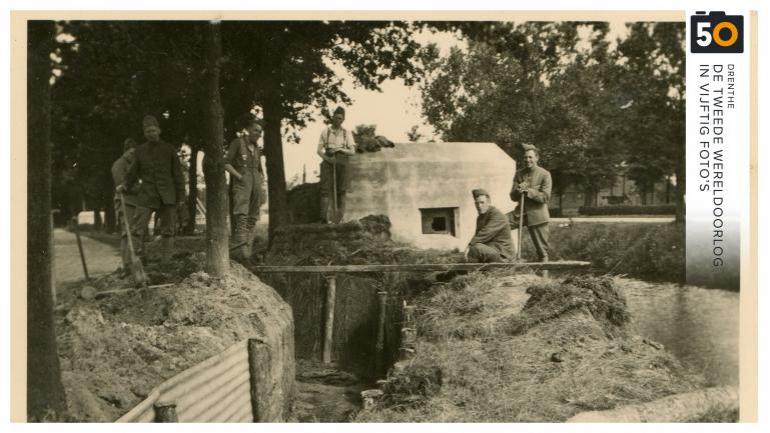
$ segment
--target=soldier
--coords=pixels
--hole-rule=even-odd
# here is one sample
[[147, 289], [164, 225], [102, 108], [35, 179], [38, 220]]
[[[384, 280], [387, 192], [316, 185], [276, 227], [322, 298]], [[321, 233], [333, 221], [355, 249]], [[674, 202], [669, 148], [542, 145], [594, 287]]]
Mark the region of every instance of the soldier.
[[[123, 266], [123, 270], [126, 274], [131, 263], [131, 259], [129, 253], [127, 239], [128, 233], [125, 228], [124, 220], [131, 224], [134, 218], [137, 201], [137, 184], [134, 189], [123, 193], [125, 202], [125, 216], [123, 213], [119, 195], [116, 193], [114, 201], [117, 218], [121, 235], [121, 253]], [[117, 187], [123, 184], [130, 167], [135, 159], [135, 152], [137, 144], [132, 138], [128, 138], [123, 142], [124, 151], [123, 155], [112, 164], [111, 171], [115, 186]]]
[[[356, 145], [352, 133], [341, 126], [345, 119], [345, 109], [339, 106], [334, 112], [331, 121], [331, 125], [322, 132], [319, 141], [317, 152], [322, 159], [320, 174], [321, 204], [320, 202], [321, 220], [327, 223], [332, 222], [337, 223], [341, 221], [344, 214], [346, 193], [349, 183], [347, 168], [349, 157], [356, 154]], [[330, 211], [329, 195], [334, 196], [333, 201], [334, 205]]]
[[466, 258], [469, 262], [480, 263], [500, 262], [510, 260], [513, 256], [511, 232], [507, 217], [499, 210], [491, 205], [491, 200], [488, 192], [483, 189], [474, 189], [472, 193], [478, 213], [475, 234], [465, 251]]
[[549, 217], [548, 203], [551, 195], [552, 181], [550, 173], [543, 168], [538, 166], [539, 154], [536, 148], [531, 145], [525, 145], [524, 167], [516, 172], [513, 181], [513, 186], [509, 198], [519, 203], [513, 213], [516, 219], [520, 214], [520, 206], [524, 205], [524, 218], [523, 225], [526, 225], [540, 262], [545, 262], [549, 260], [548, 254], [549, 250], [548, 237], [549, 233], [548, 229]]
[[225, 169], [229, 173], [233, 204], [234, 245], [243, 244], [233, 254], [242, 258], [248, 258], [251, 254], [252, 231], [260, 217], [260, 206], [262, 201], [260, 195], [260, 189], [263, 178], [263, 172], [261, 162], [261, 149], [258, 145], [258, 141], [262, 134], [262, 123], [258, 120], [252, 119], [246, 127], [246, 134], [237, 138], [230, 143], [225, 160]]
[[148, 223], [153, 211], [159, 213], [160, 217], [161, 251], [161, 264], [168, 264], [174, 247], [176, 211], [177, 207], [184, 204], [184, 182], [178, 157], [174, 147], [160, 139], [161, 130], [155, 117], [149, 115], [144, 117], [142, 125], [144, 134], [147, 141], [137, 147], [135, 161], [130, 167], [123, 185], [118, 187], [119, 192], [131, 190], [139, 179], [141, 184], [138, 192], [136, 214], [131, 230], [135, 246], [144, 238]]

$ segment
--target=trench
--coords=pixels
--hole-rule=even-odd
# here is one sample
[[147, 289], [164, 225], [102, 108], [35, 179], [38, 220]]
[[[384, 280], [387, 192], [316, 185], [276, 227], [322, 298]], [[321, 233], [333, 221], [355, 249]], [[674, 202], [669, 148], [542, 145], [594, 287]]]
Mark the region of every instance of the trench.
[[[376, 388], [376, 381], [383, 378], [397, 360], [400, 343], [403, 301], [431, 283], [423, 276], [401, 273], [384, 273], [371, 276], [362, 276], [341, 274], [337, 276], [331, 364], [322, 364], [326, 284], [324, 276], [303, 274], [266, 274], [259, 277], [274, 289], [292, 306], [295, 323], [295, 355], [297, 362], [298, 397], [295, 406], [297, 422], [347, 422], [362, 406], [360, 391]], [[377, 292], [387, 291], [385, 326], [382, 351], [376, 349], [379, 323], [379, 300]]]
[[[300, 393], [298, 397], [299, 421], [318, 421], [347, 422], [361, 406], [360, 391], [376, 387], [377, 379], [382, 379], [397, 359], [400, 336], [402, 302], [428, 287], [434, 280], [432, 275], [395, 273], [366, 277], [346, 275], [338, 275], [332, 365], [321, 364], [323, 336], [325, 281], [322, 276], [275, 274], [263, 277], [294, 309], [297, 368]], [[722, 290], [617, 277], [616, 283], [625, 295], [631, 315], [633, 332], [661, 343], [687, 367], [705, 377], [709, 385], [738, 385], [738, 293]], [[377, 292], [382, 290], [388, 291], [387, 311], [383, 352], [379, 353], [375, 350], [379, 314]]]

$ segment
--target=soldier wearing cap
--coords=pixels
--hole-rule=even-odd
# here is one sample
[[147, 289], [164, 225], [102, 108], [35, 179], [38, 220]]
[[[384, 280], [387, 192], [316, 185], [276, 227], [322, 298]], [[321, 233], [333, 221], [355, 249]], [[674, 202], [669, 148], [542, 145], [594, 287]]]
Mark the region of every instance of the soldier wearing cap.
[[[331, 125], [323, 131], [319, 140], [317, 152], [322, 159], [320, 174], [321, 200], [320, 206], [321, 218], [324, 222], [332, 222], [337, 223], [341, 221], [344, 214], [346, 193], [349, 185], [349, 180], [347, 167], [350, 156], [355, 155], [356, 151], [356, 146], [353, 135], [347, 130], [341, 126], [345, 118], [345, 109], [338, 106], [331, 119]], [[334, 196], [336, 191], [336, 209], [330, 209], [330, 196]]]
[[230, 143], [225, 160], [225, 170], [229, 171], [233, 205], [234, 243], [241, 246], [233, 253], [247, 259], [251, 254], [251, 234], [259, 218], [259, 209], [261, 204], [260, 189], [263, 178], [263, 173], [261, 163], [261, 149], [258, 145], [258, 141], [262, 134], [262, 125], [259, 120], [251, 119], [246, 128], [246, 134], [237, 138]]
[[[123, 213], [120, 198], [116, 192], [114, 201], [117, 218], [121, 234], [121, 252], [123, 268], [126, 272], [131, 263], [128, 249], [127, 240], [128, 233], [125, 229], [124, 219], [131, 225], [135, 213], [137, 198], [138, 185], [135, 185], [134, 190], [123, 192], [125, 203], [125, 216]], [[111, 165], [111, 172], [115, 186], [118, 187], [124, 183], [130, 167], [135, 159], [135, 152], [137, 144], [132, 138], [128, 138], [123, 142], [124, 153]]]
[[513, 213], [516, 219], [520, 214], [522, 203], [524, 207], [524, 218], [523, 225], [526, 225], [540, 262], [545, 262], [549, 260], [548, 228], [549, 216], [548, 203], [551, 195], [552, 183], [551, 173], [538, 165], [539, 155], [538, 151], [533, 145], [524, 145], [524, 167], [516, 172], [513, 181], [513, 185], [510, 195], [511, 199], [519, 203]]
[[136, 215], [131, 228], [133, 243], [138, 245], [144, 237], [150, 217], [153, 211], [158, 213], [160, 217], [161, 249], [161, 263], [168, 263], [174, 248], [176, 211], [176, 207], [183, 204], [185, 199], [184, 181], [179, 160], [175, 148], [170, 144], [160, 139], [161, 130], [155, 117], [149, 115], [144, 117], [142, 124], [144, 135], [147, 141], [137, 147], [134, 161], [130, 167], [123, 185], [117, 188], [119, 192], [132, 189], [137, 182], [141, 180], [137, 197]]
[[475, 233], [465, 252], [468, 262], [481, 263], [500, 262], [510, 260], [513, 256], [513, 252], [511, 232], [507, 217], [499, 210], [491, 205], [491, 200], [488, 192], [483, 189], [474, 189], [472, 193], [478, 214]]

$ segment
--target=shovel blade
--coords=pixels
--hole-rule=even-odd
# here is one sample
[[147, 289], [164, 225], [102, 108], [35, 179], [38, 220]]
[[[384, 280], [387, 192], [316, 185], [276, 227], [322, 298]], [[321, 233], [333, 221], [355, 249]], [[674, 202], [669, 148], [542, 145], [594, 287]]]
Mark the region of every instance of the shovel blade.
[[133, 260], [131, 266], [132, 276], [137, 286], [146, 285], [148, 281], [148, 278], [143, 268], [143, 265], [140, 259], [136, 258], [138, 259]]

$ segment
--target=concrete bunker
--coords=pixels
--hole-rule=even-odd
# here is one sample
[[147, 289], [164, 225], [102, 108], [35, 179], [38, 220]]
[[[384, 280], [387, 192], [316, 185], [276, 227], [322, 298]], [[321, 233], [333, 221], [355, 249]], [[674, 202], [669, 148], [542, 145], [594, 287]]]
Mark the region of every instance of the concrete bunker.
[[[386, 215], [391, 222], [390, 233], [393, 240], [420, 248], [463, 249], [474, 233], [477, 214], [470, 191], [481, 187], [490, 192], [492, 204], [505, 213], [511, 211], [515, 205], [509, 198], [516, 162], [494, 143], [472, 142], [428, 142], [424, 143], [397, 143], [393, 148], [383, 148], [377, 152], [360, 153], [351, 159], [349, 168], [350, 186], [347, 195], [347, 209], [343, 220], [352, 221], [371, 215]], [[288, 192], [293, 223], [309, 223], [318, 221], [318, 184], [303, 184]]]

